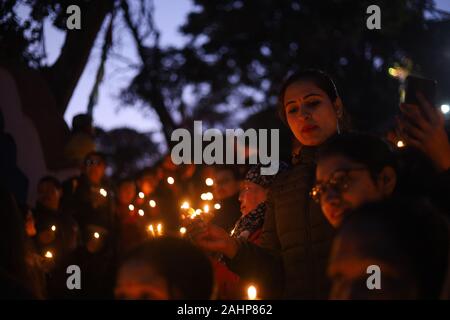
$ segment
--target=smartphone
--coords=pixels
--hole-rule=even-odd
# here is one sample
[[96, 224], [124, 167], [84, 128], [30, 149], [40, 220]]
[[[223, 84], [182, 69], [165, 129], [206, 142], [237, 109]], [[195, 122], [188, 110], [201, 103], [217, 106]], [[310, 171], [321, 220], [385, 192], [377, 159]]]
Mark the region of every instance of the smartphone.
[[416, 95], [419, 91], [431, 105], [435, 107], [436, 92], [436, 88], [437, 84], [436, 80], [423, 78], [414, 76], [408, 76], [406, 79], [406, 89], [405, 98], [404, 102], [407, 104], [411, 104], [420, 105]]

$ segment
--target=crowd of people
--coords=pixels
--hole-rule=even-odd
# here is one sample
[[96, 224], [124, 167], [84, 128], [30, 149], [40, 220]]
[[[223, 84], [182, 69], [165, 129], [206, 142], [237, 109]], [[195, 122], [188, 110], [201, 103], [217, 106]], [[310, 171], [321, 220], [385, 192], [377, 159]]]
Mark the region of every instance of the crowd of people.
[[[278, 113], [294, 136], [292, 164], [280, 163], [277, 175], [261, 175], [261, 165], [173, 165], [169, 154], [157, 165], [141, 170], [137, 176], [109, 182], [105, 174], [109, 159], [89, 143], [82, 143], [86, 156], [76, 160], [81, 169], [81, 174], [62, 182], [51, 176], [42, 177], [37, 187], [37, 202], [33, 208], [19, 208], [12, 194], [1, 190], [1, 242], [0, 277], [2, 296], [8, 298], [69, 299], [255, 299], [448, 299], [450, 294], [449, 247], [450, 146], [443, 115], [418, 92], [418, 105], [401, 104], [395, 135], [378, 136], [353, 131], [350, 118], [331, 78], [317, 69], [293, 73], [285, 81], [280, 92]], [[67, 288], [67, 268], [76, 264], [81, 270], [81, 290]], [[372, 288], [367, 285], [368, 270], [374, 266], [380, 271], [382, 288]], [[76, 150], [80, 143], [74, 141], [68, 150]], [[79, 140], [90, 130], [79, 130]]]

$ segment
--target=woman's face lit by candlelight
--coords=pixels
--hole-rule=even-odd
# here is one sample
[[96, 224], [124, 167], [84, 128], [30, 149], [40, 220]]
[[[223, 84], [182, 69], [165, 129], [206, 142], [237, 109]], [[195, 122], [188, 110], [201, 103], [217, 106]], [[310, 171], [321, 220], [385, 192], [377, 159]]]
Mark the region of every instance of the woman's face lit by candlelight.
[[283, 99], [283, 103], [287, 121], [290, 128], [295, 137], [301, 144], [309, 146], [316, 146], [321, 144], [337, 132], [338, 115], [342, 110], [342, 104], [339, 97], [333, 103], [326, 93], [310, 81], [297, 81], [287, 87]]
[[259, 204], [263, 203], [267, 198], [267, 190], [259, 185], [249, 181], [244, 181], [241, 186], [241, 190], [239, 196], [239, 200], [241, 204], [240, 208], [243, 215], [245, 215], [249, 213], [257, 208]]

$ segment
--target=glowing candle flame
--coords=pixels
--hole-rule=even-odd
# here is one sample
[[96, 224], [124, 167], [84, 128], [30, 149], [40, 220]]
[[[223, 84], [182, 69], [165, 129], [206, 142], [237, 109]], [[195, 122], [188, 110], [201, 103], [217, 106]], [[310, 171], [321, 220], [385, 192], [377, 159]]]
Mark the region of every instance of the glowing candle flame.
[[404, 147], [405, 145], [403, 141], [399, 140], [397, 143], [397, 147], [400, 148]]
[[202, 201], [203, 200], [209, 200], [207, 199], [208, 197], [206, 193], [202, 193], [200, 197]]
[[161, 235], [162, 233], [162, 225], [160, 222], [157, 226], [157, 231], [158, 235]]
[[212, 186], [214, 183], [213, 179], [212, 178], [208, 178], [205, 180], [205, 184], [208, 186]]
[[211, 192], [207, 192], [209, 193], [206, 193], [206, 200], [213, 200], [213, 194]]
[[251, 285], [247, 288], [247, 293], [249, 301], [250, 300], [256, 300], [257, 296], [257, 290], [255, 286]]
[[203, 210], [205, 213], [208, 213], [210, 209], [209, 205], [204, 205]]
[[99, 239], [100, 235], [98, 232], [95, 232], [93, 236], [95, 237], [93, 238]]
[[52, 225], [51, 228], [52, 231], [56, 231], [56, 226], [54, 225]]
[[154, 228], [152, 224], [148, 226], [149, 231], [152, 233], [152, 236], [155, 236]]
[[143, 199], [145, 196], [143, 192], [139, 192], [138, 197], [139, 195], [139, 198]]
[[108, 196], [107, 195], [107, 191], [105, 189], [101, 188], [100, 190], [100, 194], [104, 197]]
[[174, 184], [175, 181], [173, 177], [168, 177], [167, 180], [168, 184], [172, 184], [170, 185]]
[[199, 215], [203, 212], [202, 211], [201, 209], [197, 209], [196, 211], [195, 209], [195, 214], [198, 215]]
[[219, 203], [216, 203], [214, 206], [215, 209], [218, 210], [222, 207], [221, 206]]
[[45, 257], [49, 259], [53, 258], [53, 255], [51, 251], [48, 251], [45, 253]]
[[181, 227], [180, 230], [179, 230], [182, 235], [184, 235], [187, 231], [188, 230], [184, 227]]
[[189, 209], [190, 205], [189, 206], [189, 202], [186, 201], [182, 203], [181, 208], [182, 209]]
[[150, 207], [154, 208], [155, 206], [156, 208], [156, 202], [154, 200], [150, 200], [149, 203]]
[[129, 210], [129, 211], [133, 211], [135, 209], [133, 204], [131, 204], [128, 206]]
[[138, 213], [141, 217], [144, 216], [144, 210], [143, 209], [139, 209]]

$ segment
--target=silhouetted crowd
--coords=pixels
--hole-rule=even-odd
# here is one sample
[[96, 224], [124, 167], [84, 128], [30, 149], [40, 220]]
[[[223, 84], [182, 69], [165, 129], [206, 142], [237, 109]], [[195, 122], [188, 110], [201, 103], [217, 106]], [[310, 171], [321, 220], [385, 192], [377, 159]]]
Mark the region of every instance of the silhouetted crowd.
[[[37, 200], [33, 208], [18, 206], [13, 192], [1, 189], [0, 294], [2, 298], [33, 299], [352, 299], [449, 299], [449, 249], [450, 145], [443, 115], [418, 92], [419, 105], [402, 104], [395, 128], [381, 137], [354, 131], [344, 105], [331, 78], [321, 71], [309, 70], [289, 75], [281, 89], [278, 114], [293, 133], [292, 163], [280, 162], [277, 175], [261, 175], [261, 165], [174, 165], [169, 154], [158, 164], [140, 171], [136, 176], [110, 181], [106, 175], [109, 160], [90, 141], [90, 129], [76, 131], [66, 152], [81, 169], [80, 174], [63, 182], [49, 175], [42, 178], [37, 186]], [[67, 267], [79, 266], [81, 289], [69, 286]], [[80, 128], [84, 127], [85, 118], [78, 118]]]

